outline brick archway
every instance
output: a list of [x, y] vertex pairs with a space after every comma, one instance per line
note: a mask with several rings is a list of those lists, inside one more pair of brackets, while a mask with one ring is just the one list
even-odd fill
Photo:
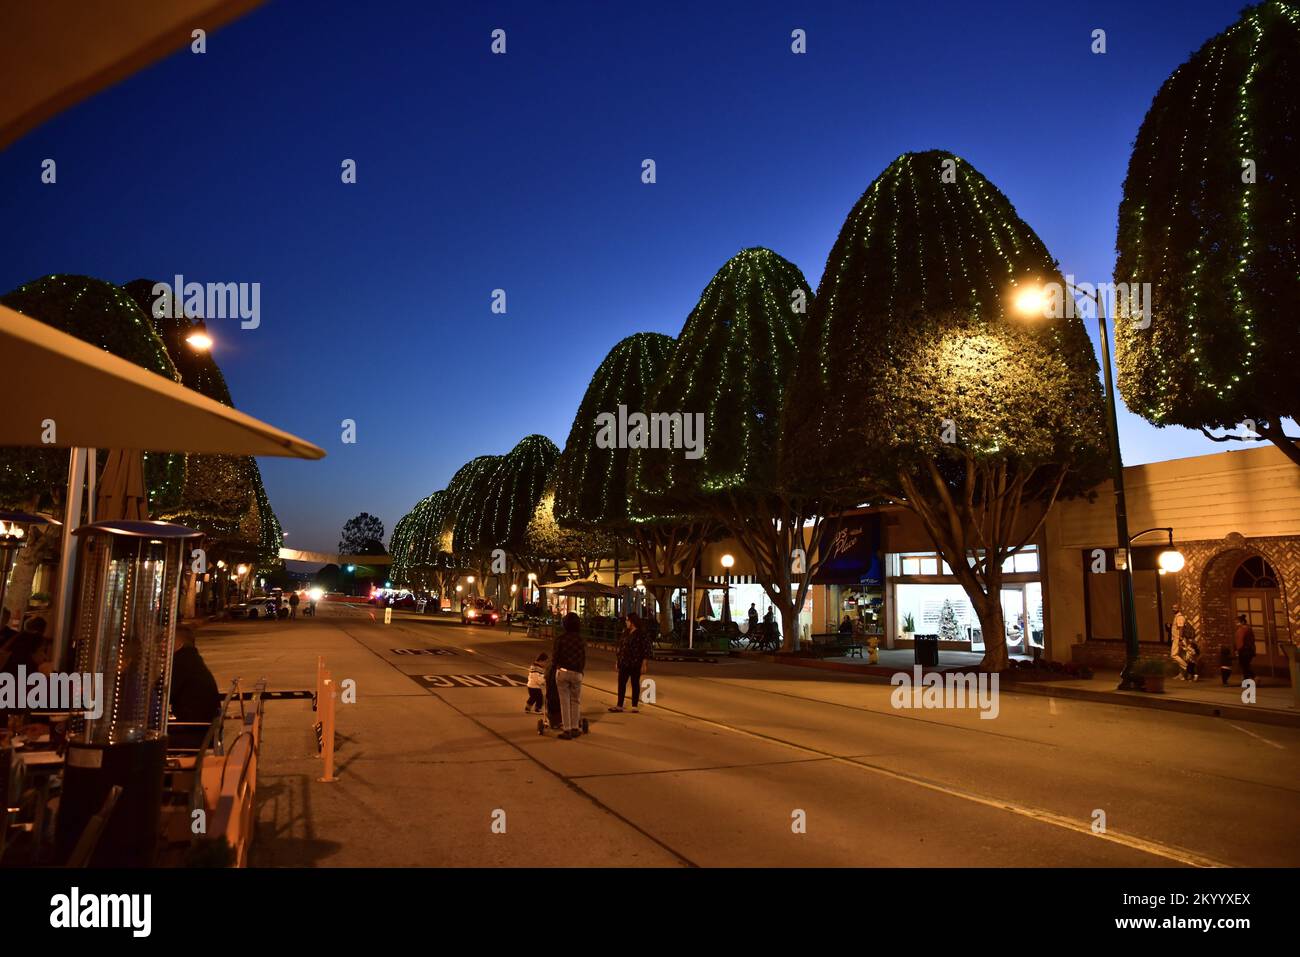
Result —
[[1217, 542], [1195, 543], [1185, 550], [1189, 563], [1179, 583], [1183, 609], [1193, 621], [1198, 633], [1215, 648], [1222, 644], [1231, 646], [1235, 627], [1235, 614], [1231, 606], [1233, 575], [1242, 562], [1251, 557], [1260, 557], [1274, 569], [1282, 601], [1286, 609], [1292, 635], [1300, 635], [1300, 602], [1295, 601], [1300, 587], [1300, 540], [1291, 538], [1249, 539], [1234, 533]]

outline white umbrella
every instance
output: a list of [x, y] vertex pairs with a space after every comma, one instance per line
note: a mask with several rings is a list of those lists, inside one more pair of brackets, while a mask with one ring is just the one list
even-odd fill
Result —
[[22, 387], [6, 390], [0, 426], [0, 445], [72, 448], [101, 448], [292, 457], [319, 459], [326, 453], [320, 448], [66, 333], [0, 305], [0, 353], [7, 369], [20, 370]]

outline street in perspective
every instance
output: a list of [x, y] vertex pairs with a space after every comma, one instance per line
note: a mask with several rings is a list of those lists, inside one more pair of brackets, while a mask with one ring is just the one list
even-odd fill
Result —
[[[525, 946], [580, 922], [587, 935], [687, 933], [725, 904], [863, 913], [878, 939], [909, 941], [943, 916], [1039, 935], [1209, 941], [1229, 947], [1281, 932], [1300, 847], [1300, 298], [1300, 3], [1215, 0], [886, 4], [378, 4], [281, 0], [0, 0], [0, 179], [6, 215], [0, 291], [0, 872], [13, 877], [4, 923], [22, 933], [187, 943], [198, 925], [271, 944], [375, 945], [374, 919], [392, 910], [491, 930], [509, 913]], [[752, 920], [745, 936], [771, 947], [770, 921]]]

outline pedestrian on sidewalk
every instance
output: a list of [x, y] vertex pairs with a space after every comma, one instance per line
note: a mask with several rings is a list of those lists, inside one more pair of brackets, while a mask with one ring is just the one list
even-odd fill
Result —
[[1234, 644], [1242, 674], [1243, 683], [1247, 680], [1255, 681], [1252, 663], [1256, 650], [1255, 637], [1245, 615], [1239, 615]]
[[1198, 680], [1197, 669], [1197, 660], [1199, 656], [1199, 647], [1195, 640], [1195, 630], [1182, 612], [1177, 611], [1171, 630], [1170, 656], [1180, 667], [1179, 680]]
[[1220, 668], [1222, 683], [1226, 686], [1229, 680], [1231, 674], [1233, 658], [1234, 657], [1232, 648], [1227, 645], [1221, 645], [1219, 654], [1220, 662]]
[[549, 656], [544, 652], [539, 654], [530, 667], [527, 680], [528, 696], [524, 710], [527, 714], [531, 709], [540, 714], [543, 709], [543, 690], [545, 686], [546, 664]]
[[561, 634], [556, 637], [552, 651], [556, 672], [555, 677], [564, 731], [558, 736], [566, 741], [580, 737], [582, 680], [585, 669], [585, 644], [580, 633], [580, 618], [575, 612], [569, 612], [563, 617]]
[[644, 661], [650, 657], [651, 650], [647, 631], [636, 614], [629, 612], [625, 620], [625, 628], [619, 638], [616, 649], [617, 676], [618, 682], [617, 705], [609, 708], [609, 712], [622, 712], [628, 683], [632, 683], [632, 694], [631, 711], [638, 714], [639, 708], [641, 675]]
[[289, 616], [291, 620], [296, 619], [298, 607], [300, 603], [300, 598], [297, 591], [291, 591], [288, 599], [289, 609]]

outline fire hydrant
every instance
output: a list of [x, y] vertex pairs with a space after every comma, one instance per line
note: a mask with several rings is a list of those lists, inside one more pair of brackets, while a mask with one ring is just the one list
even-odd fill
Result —
[[871, 664], [879, 664], [878, 651], [879, 640], [877, 636], [870, 636], [867, 642], [869, 653], [868, 662]]

